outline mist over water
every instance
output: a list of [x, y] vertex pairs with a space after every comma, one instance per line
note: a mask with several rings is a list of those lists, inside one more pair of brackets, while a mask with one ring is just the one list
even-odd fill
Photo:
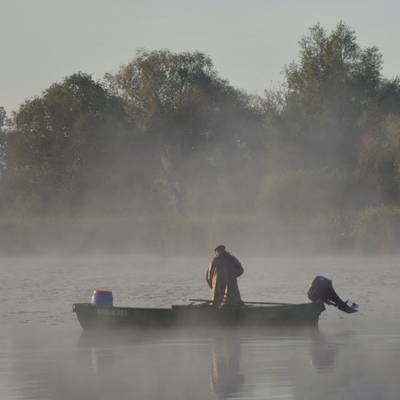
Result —
[[[282, 70], [282, 84], [257, 96], [235, 87], [218, 72], [211, 57], [200, 51], [138, 50], [127, 63], [98, 79], [85, 72], [72, 73], [26, 101], [11, 115], [0, 105], [0, 400], [93, 399], [175, 399], [291, 399], [295, 400], [344, 399], [398, 399], [400, 355], [399, 256], [400, 235], [400, 78], [383, 76], [383, 53], [372, 44], [361, 45], [354, 30], [341, 20], [331, 32], [317, 22], [300, 38], [298, 51]], [[169, 307], [173, 304], [187, 304], [189, 298], [210, 298], [205, 276], [208, 257], [204, 252], [223, 242], [242, 262], [246, 273], [238, 279], [243, 300], [252, 301], [304, 303], [308, 286], [317, 274], [331, 278], [340, 296], [360, 304], [360, 312], [348, 316], [331, 307], [323, 314], [318, 329], [221, 329], [163, 330], [117, 334], [84, 334], [72, 310], [72, 303], [88, 302], [93, 288], [113, 290], [115, 305], [138, 307]], [[238, 65], [243, 64], [243, 76], [249, 74], [244, 65], [254, 63], [237, 52]]]
[[88, 301], [92, 287], [112, 289], [116, 305], [166, 306], [185, 303], [189, 297], [208, 297], [209, 293], [204, 278], [207, 258], [162, 258], [153, 256], [2, 258], [2, 268], [0, 317], [2, 324], [0, 335], [0, 399], [40, 399], [241, 399], [397, 399], [400, 388], [398, 373], [400, 365], [400, 311], [396, 305], [400, 275], [398, 271], [399, 257], [298, 257], [242, 258], [246, 273], [239, 280], [243, 298], [247, 300], [302, 302], [306, 300], [307, 285], [317, 273], [331, 277], [339, 294], [360, 304], [360, 313], [346, 316], [330, 306], [322, 315], [318, 329], [197, 330], [185, 331], [172, 330], [99, 335], [83, 333], [71, 309], [72, 303]]

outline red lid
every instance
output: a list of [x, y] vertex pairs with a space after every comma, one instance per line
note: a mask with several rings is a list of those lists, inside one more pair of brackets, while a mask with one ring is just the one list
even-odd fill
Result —
[[112, 291], [105, 290], [99, 289], [93, 289], [93, 294], [103, 294], [112, 295]]

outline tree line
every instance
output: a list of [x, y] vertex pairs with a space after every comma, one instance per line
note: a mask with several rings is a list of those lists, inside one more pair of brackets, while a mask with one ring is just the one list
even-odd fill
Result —
[[254, 96], [234, 87], [219, 75], [210, 57], [200, 52], [173, 53], [167, 50], [139, 51], [132, 61], [97, 82], [88, 74], [78, 72], [52, 85], [39, 96], [26, 100], [9, 118], [0, 107], [0, 213], [31, 215], [79, 215], [85, 213], [115, 215], [159, 215], [250, 214], [281, 219], [299, 219], [361, 209], [382, 204], [398, 205], [400, 201], [400, 78], [387, 79], [382, 74], [383, 56], [376, 47], [360, 47], [354, 30], [340, 22], [333, 31], [328, 32], [319, 24], [312, 26], [299, 43], [299, 54], [296, 60], [284, 68], [284, 81], [277, 91], [266, 90], [264, 96]]

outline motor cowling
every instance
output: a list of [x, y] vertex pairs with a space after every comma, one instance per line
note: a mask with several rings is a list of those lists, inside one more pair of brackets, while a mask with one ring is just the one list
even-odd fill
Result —
[[307, 293], [309, 299], [313, 302], [322, 302], [326, 304], [335, 306], [340, 310], [347, 313], [352, 313], [357, 312], [358, 304], [347, 301], [343, 301], [336, 292], [333, 287], [332, 281], [325, 277], [321, 276], [317, 276], [313, 280], [309, 289]]
[[321, 301], [324, 302], [328, 302], [330, 294], [333, 288], [331, 280], [322, 276], [317, 276], [313, 280], [309, 289], [307, 293], [308, 298], [313, 302]]

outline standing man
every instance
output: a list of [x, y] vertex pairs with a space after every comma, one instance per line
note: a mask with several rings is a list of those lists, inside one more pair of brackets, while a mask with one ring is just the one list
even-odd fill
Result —
[[226, 251], [225, 245], [220, 245], [213, 250], [215, 255], [209, 266], [207, 272], [207, 282], [212, 291], [212, 301], [214, 306], [235, 305], [243, 305], [237, 283], [237, 278], [243, 274], [243, 268], [238, 259]]

